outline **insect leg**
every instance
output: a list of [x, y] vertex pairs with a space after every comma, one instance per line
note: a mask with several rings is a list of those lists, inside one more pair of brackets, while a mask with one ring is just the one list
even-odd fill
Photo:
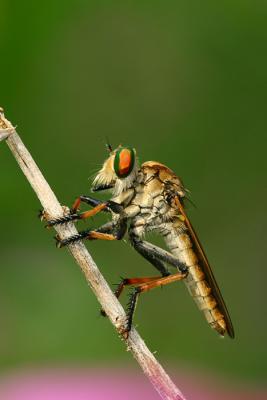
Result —
[[169, 272], [160, 258], [155, 255], [156, 254], [152, 252], [146, 248], [140, 245], [138, 241], [131, 241], [132, 244], [136, 251], [141, 255], [155, 267], [162, 275], [162, 276], [166, 276], [170, 275], [170, 272]]
[[[134, 248], [142, 255], [156, 266], [156, 268], [160, 270], [155, 264], [155, 259], [157, 263], [161, 261], [179, 269], [179, 271], [184, 273], [187, 272], [187, 268], [185, 264], [183, 264], [180, 260], [175, 257], [169, 252], [159, 247], [148, 242], [144, 241], [133, 235], [129, 233], [130, 240]], [[165, 267], [165, 271], [167, 271]]]
[[48, 221], [46, 227], [50, 227], [72, 221], [75, 221], [88, 218], [93, 216], [97, 214], [99, 212], [107, 208], [107, 207], [106, 203], [101, 203], [92, 209], [93, 210], [86, 211], [82, 213], [71, 213], [68, 215], [59, 218], [53, 219]]
[[134, 290], [130, 297], [130, 300], [128, 306], [127, 315], [128, 319], [127, 324], [127, 331], [128, 333], [131, 329], [132, 324], [133, 316], [136, 306], [138, 298], [141, 293], [146, 292], [152, 289], [157, 287], [161, 287], [171, 283], [177, 281], [184, 279], [187, 275], [187, 273], [178, 272], [178, 273], [164, 277], [158, 278], [146, 283], [141, 284], [137, 287]]
[[75, 235], [69, 237], [69, 238], [62, 240], [56, 236], [57, 243], [57, 247], [61, 248], [65, 246], [76, 242], [82, 240], [97, 240], [95, 239], [104, 240], [121, 240], [123, 237], [127, 229], [127, 225], [125, 220], [119, 220], [116, 224], [112, 221], [105, 224], [99, 228], [95, 230], [86, 230], [82, 231]]
[[[120, 213], [123, 208], [121, 205], [112, 201], [108, 201], [104, 202], [95, 200], [88, 197], [87, 200], [90, 199], [90, 204], [96, 206], [91, 210], [89, 210], [81, 213], [77, 213], [77, 210], [81, 202], [80, 198], [77, 199], [74, 204], [70, 214], [63, 217], [54, 219], [47, 222], [47, 227], [51, 227], [56, 225], [61, 224], [72, 221], [78, 221], [76, 220], [86, 219], [91, 217], [102, 211], [112, 211], [115, 213]], [[84, 198], [86, 197], [84, 196], [80, 196]]]
[[81, 202], [88, 204], [93, 207], [95, 207], [98, 205], [103, 203], [103, 201], [96, 199], [83, 195], [81, 195], [75, 200], [71, 209], [71, 212], [74, 213], [79, 209]]
[[[161, 277], [157, 276], [155, 277], [144, 277], [138, 278], [140, 277], [132, 278], [122, 278], [115, 291], [114, 290], [114, 294], [118, 299], [122, 292], [125, 287], [130, 285], [134, 286], [139, 285], [143, 283], [151, 282], [152, 281], [157, 280]], [[106, 316], [105, 310], [101, 309], [100, 312], [102, 316]]]
[[83, 230], [85, 231], [81, 231], [77, 234], [70, 237], [66, 239], [61, 240], [58, 236], [54, 237], [56, 238], [56, 247], [61, 248], [69, 245], [82, 240], [94, 240], [98, 239], [103, 240], [116, 240], [115, 236], [111, 234], [102, 233], [92, 230]]
[[71, 209], [71, 213], [76, 213], [80, 206], [81, 202], [85, 203], [93, 207], [95, 207], [101, 204], [106, 203], [108, 207], [102, 210], [108, 212], [112, 211], [115, 213], [120, 213], [123, 207], [119, 204], [111, 200], [106, 202], [87, 196], [83, 195], [80, 195], [75, 201]]
[[112, 221], [109, 222], [96, 229], [96, 232], [104, 233], [108, 233], [113, 234], [116, 238], [116, 240], [121, 240], [124, 236], [127, 230], [127, 221], [124, 219], [122, 218], [117, 221], [116, 222]]
[[[149, 251], [138, 246], [135, 246], [135, 241], [131, 241], [136, 250], [160, 272], [163, 277], [166, 276], [170, 275], [170, 273], [167, 269], [162, 261]], [[118, 285], [114, 293], [117, 298], [119, 297], [123, 290], [125, 286], [132, 285], [140, 284], [152, 280], [158, 279], [160, 277], [144, 278], [146, 277], [142, 278], [122, 278], [121, 282]], [[101, 309], [101, 315], [106, 316], [105, 312]]]

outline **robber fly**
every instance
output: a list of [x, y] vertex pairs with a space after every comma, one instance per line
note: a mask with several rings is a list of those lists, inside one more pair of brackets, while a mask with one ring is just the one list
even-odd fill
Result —
[[[155, 161], [148, 161], [139, 166], [135, 149], [121, 146], [114, 150], [108, 145], [109, 155], [94, 180], [92, 186], [93, 192], [111, 189], [113, 195], [110, 201], [101, 201], [84, 195], [77, 198], [71, 210], [70, 214], [60, 218], [48, 221], [48, 226], [52, 226], [91, 217], [101, 211], [110, 212], [112, 217], [110, 221], [97, 229], [82, 231], [75, 235], [63, 240], [58, 239], [58, 247], [62, 247], [84, 239], [91, 240], [97, 239], [104, 240], [121, 240], [127, 231], [131, 246], [158, 270], [161, 276], [128, 278], [122, 279], [114, 294], [119, 297], [125, 286], [132, 286], [127, 314], [127, 333], [131, 329], [136, 302], [141, 293], [166, 285], [172, 282], [183, 280], [188, 288], [189, 292], [204, 315], [210, 326], [223, 336], [227, 333], [230, 337], [234, 339], [234, 330], [225, 304], [205, 254], [194, 230], [185, 212], [184, 205], [186, 191], [180, 179], [167, 166]], [[151, 231], [160, 233], [165, 240], [169, 251], [163, 249], [143, 240], [144, 234]], [[78, 212], [81, 202], [87, 203], [94, 208], [82, 213]], [[171, 274], [166, 266], [175, 268], [176, 272]]]

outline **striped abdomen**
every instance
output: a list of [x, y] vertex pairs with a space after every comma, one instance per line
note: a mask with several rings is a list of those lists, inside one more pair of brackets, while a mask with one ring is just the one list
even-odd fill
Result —
[[201, 311], [203, 311], [206, 318], [211, 327], [216, 330], [220, 334], [224, 336], [226, 329], [226, 323], [221, 309], [220, 308], [216, 292], [214, 291], [209, 283], [209, 277], [201, 264], [201, 260], [198, 259], [197, 254], [194, 248], [193, 243], [187, 231], [180, 231], [182, 230], [173, 228], [165, 237], [166, 243], [172, 253], [176, 257], [188, 267], [188, 275], [184, 281], [190, 293]]

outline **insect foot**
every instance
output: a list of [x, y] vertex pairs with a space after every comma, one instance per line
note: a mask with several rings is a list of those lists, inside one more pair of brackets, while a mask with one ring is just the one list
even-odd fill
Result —
[[69, 215], [70, 215], [70, 211], [68, 207], [64, 206], [62, 206], [63, 214], [64, 214], [63, 217], [53, 218], [51, 218], [51, 217], [46, 210], [40, 210], [38, 214], [38, 218], [42, 221], [46, 221], [48, 223], [44, 226], [47, 228], [53, 227], [54, 226], [58, 224], [64, 223], [69, 221], [69, 217], [71, 221], [73, 217], [70, 218]]
[[130, 332], [131, 329], [129, 329], [128, 322], [128, 320], [124, 321], [123, 320], [123, 324], [122, 322], [118, 327], [117, 325], [117, 329], [122, 338], [126, 340], [128, 339]]
[[38, 217], [39, 218], [41, 222], [45, 220], [48, 220], [49, 218], [49, 216], [47, 212], [43, 209], [41, 210], [39, 210]]
[[107, 317], [107, 315], [105, 311], [101, 308], [100, 311], [100, 315], [104, 317]]
[[61, 243], [64, 242], [60, 239], [59, 235], [56, 235], [54, 238], [56, 242], [56, 247], [59, 248], [63, 247], [65, 245]]
[[71, 236], [69, 238], [61, 240], [58, 234], [54, 237], [56, 241], [56, 246], [57, 248], [61, 248], [78, 241], [81, 240], [80, 235], [79, 234]]
[[127, 340], [129, 336], [130, 330], [129, 330], [125, 328], [120, 332], [120, 335], [126, 340]]

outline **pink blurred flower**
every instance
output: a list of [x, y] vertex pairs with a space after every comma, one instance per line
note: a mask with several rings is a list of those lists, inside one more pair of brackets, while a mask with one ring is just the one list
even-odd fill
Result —
[[[49, 369], [29, 370], [21, 372], [15, 372], [1, 378], [0, 381], [0, 399], [3, 400], [114, 400], [137, 400], [135, 399], [156, 400], [160, 398], [151, 386], [142, 373], [134, 372], [128, 369], [122, 370], [110, 367], [110, 369], [65, 369], [67, 368], [57, 369], [53, 368]], [[267, 400], [267, 392], [245, 389], [241, 390], [232, 388], [227, 390], [223, 385], [207, 377], [199, 379], [194, 376], [185, 375], [179, 371], [173, 371], [172, 377], [188, 400], [242, 400]]]

